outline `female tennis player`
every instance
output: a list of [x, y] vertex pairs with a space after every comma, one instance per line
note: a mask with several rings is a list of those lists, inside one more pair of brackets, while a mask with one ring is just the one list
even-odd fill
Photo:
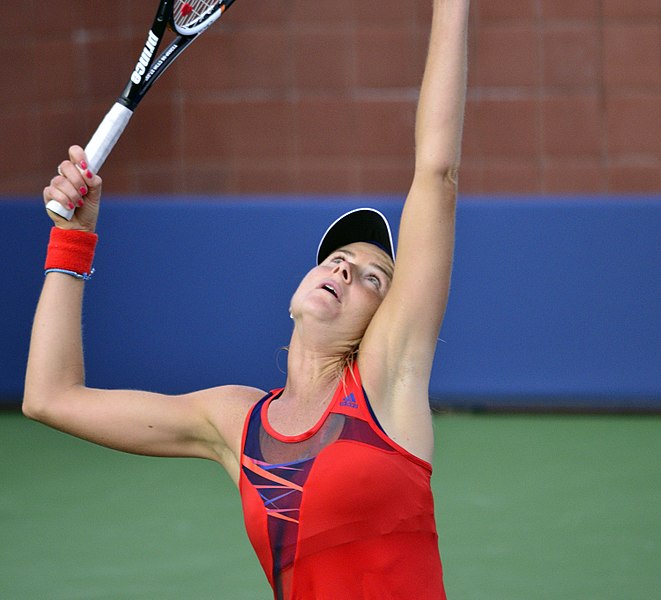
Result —
[[434, 0], [431, 37], [416, 119], [414, 177], [402, 214], [396, 260], [388, 224], [379, 212], [361, 208], [339, 218], [327, 231], [318, 247], [317, 262], [294, 291], [289, 308], [293, 321], [285, 388], [267, 393], [251, 387], [227, 385], [174, 397], [139, 391], [93, 389], [85, 385], [81, 336], [82, 291], [91, 269], [102, 180], [88, 169], [83, 149], [73, 145], [42, 197], [78, 208], [70, 223], [55, 216], [46, 264], [47, 274], [35, 318], [28, 362], [23, 409], [27, 416], [94, 443], [129, 452], [157, 456], [200, 457], [222, 464], [239, 488], [247, 531], [277, 599], [319, 600], [395, 599], [438, 600], [445, 597], [430, 481], [434, 442], [428, 392], [433, 355], [448, 296], [454, 241], [455, 211], [466, 83], [466, 41], [469, 0]]

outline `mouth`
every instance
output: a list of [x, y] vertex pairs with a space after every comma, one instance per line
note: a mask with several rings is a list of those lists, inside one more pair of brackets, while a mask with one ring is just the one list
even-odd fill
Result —
[[326, 283], [321, 286], [321, 289], [325, 290], [331, 294], [339, 301], [339, 295], [335, 287], [328, 283]]

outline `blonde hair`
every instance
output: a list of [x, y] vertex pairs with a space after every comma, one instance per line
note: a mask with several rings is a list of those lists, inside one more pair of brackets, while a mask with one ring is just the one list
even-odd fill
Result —
[[354, 380], [355, 381], [354, 369], [358, 356], [360, 345], [362, 341], [362, 338], [353, 343], [353, 345], [347, 350], [338, 364], [338, 372], [342, 384], [346, 385], [346, 373], [349, 372]]

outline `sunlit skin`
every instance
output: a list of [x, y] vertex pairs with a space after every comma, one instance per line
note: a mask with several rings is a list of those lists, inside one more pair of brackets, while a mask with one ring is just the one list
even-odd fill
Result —
[[390, 286], [393, 269], [393, 261], [384, 251], [374, 244], [358, 242], [343, 247], [330, 254], [320, 265], [312, 269], [302, 280], [291, 301], [291, 314], [298, 327], [314, 326], [326, 332], [326, 339], [331, 348], [338, 343], [341, 347], [362, 337], [372, 317], [384, 298]]
[[[469, 0], [433, 0], [429, 46], [415, 119], [415, 167], [399, 221], [396, 264], [376, 245], [358, 241], [337, 249], [304, 276], [291, 298], [292, 327], [283, 387], [276, 397], [257, 387], [224, 383], [177, 396], [130, 389], [116, 390], [89, 387], [85, 382], [82, 323], [84, 281], [63, 272], [48, 272], [33, 323], [22, 410], [29, 417], [86, 440], [118, 450], [151, 456], [196, 457], [216, 461], [239, 487], [245, 506], [246, 524], [259, 533], [255, 547], [278, 598], [383, 598], [439, 600], [444, 597], [429, 481], [434, 450], [434, 428], [429, 403], [429, 383], [450, 284], [453, 257], [457, 185], [466, 88]], [[97, 225], [102, 180], [88, 169], [89, 160], [81, 146], [72, 146], [58, 173], [43, 190], [43, 200], [77, 207], [72, 222], [50, 213], [55, 226], [88, 232], [66, 236], [89, 241]], [[301, 530], [281, 529], [274, 516], [297, 522], [278, 501], [293, 492], [302, 493], [299, 514]], [[296, 480], [274, 490], [275, 498], [262, 493], [281, 477], [263, 477], [264, 485], [254, 484], [248, 472], [264, 475], [272, 467], [293, 472]], [[222, 359], [232, 364], [242, 355], [228, 347]], [[320, 458], [308, 472], [300, 462]], [[271, 545], [271, 555], [262, 553], [258, 545]], [[353, 395], [355, 407], [340, 409]], [[272, 448], [277, 448], [276, 463], [269, 463]], [[259, 426], [249, 443], [250, 424]], [[289, 548], [296, 551], [289, 565]]]
[[[291, 435], [305, 431], [319, 421], [342, 377], [348, 356], [353, 357], [376, 417], [389, 437], [413, 455], [430, 462], [434, 455], [433, 432], [428, 389], [437, 341], [447, 302], [452, 265], [457, 186], [466, 84], [466, 55], [469, 0], [434, 0], [429, 47], [416, 115], [414, 172], [398, 226], [396, 273], [391, 283], [393, 263], [379, 247], [366, 243], [355, 243], [339, 249], [305, 275], [290, 302], [294, 328], [288, 346], [285, 389], [277, 402], [270, 404], [269, 421], [278, 432]], [[218, 386], [175, 396], [131, 389], [110, 390], [90, 387], [85, 382], [81, 321], [84, 281], [53, 271], [46, 276], [34, 320], [24, 390], [23, 412], [29, 417], [86, 440], [126, 452], [156, 456], [198, 457], [213, 460], [223, 466], [237, 485], [241, 474], [242, 434], [247, 414], [267, 391], [254, 387], [221, 382]], [[48, 212], [56, 227], [95, 232], [100, 205], [102, 178], [88, 170], [88, 158], [81, 146], [70, 146], [68, 154], [43, 192], [44, 205], [54, 199], [65, 207], [77, 207], [71, 222]], [[232, 349], [228, 349], [228, 361], [233, 359]]]
[[287, 383], [279, 400], [270, 405], [269, 419], [279, 432], [290, 435], [301, 433], [317, 422], [337, 384], [340, 373], [337, 367], [342, 364], [342, 359], [356, 347], [390, 288], [394, 267], [392, 259], [379, 247], [369, 243], [358, 242], [346, 245], [332, 253], [319, 265], [306, 274], [293, 296], [290, 307], [294, 328], [288, 349]]

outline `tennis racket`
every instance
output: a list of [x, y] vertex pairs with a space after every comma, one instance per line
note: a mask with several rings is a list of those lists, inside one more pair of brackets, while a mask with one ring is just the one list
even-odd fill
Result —
[[[128, 82], [122, 93], [100, 124], [85, 148], [89, 167], [94, 173], [98, 173], [113, 148], [126, 127], [137, 106], [154, 83], [186, 48], [233, 4], [234, 0], [161, 0], [157, 12], [141, 53]], [[47, 209], [70, 221], [75, 209], [69, 210], [56, 201], [52, 200], [46, 204]], [[168, 27], [178, 35], [159, 56], [156, 53], [166, 34]]]

